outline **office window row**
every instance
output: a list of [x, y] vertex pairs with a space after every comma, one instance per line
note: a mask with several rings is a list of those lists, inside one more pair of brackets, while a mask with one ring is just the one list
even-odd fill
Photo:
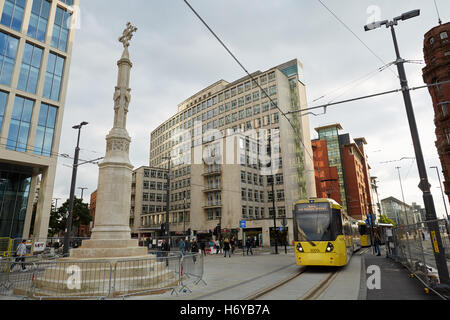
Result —
[[[27, 42], [25, 45], [19, 80], [17, 87], [20, 90], [35, 94], [37, 87], [42, 61], [43, 49]], [[0, 83], [4, 85], [10, 86], [16, 57], [17, 55], [18, 39], [0, 31]], [[59, 101], [65, 62], [65, 58], [50, 52], [45, 80], [43, 96], [54, 101]]]
[[[35, 101], [18, 96], [15, 99], [10, 123], [8, 136], [5, 149], [20, 152], [27, 152], [30, 148], [28, 143], [32, 117], [35, 105]], [[35, 154], [51, 157], [57, 114], [57, 108], [43, 103], [42, 102], [39, 113], [39, 118], [36, 130], [35, 144], [33, 150]], [[8, 94], [4, 92], [0, 92], [0, 130], [3, 124], [5, 110], [8, 98]]]
[[[51, 2], [47, 0], [33, 0], [29, 24], [28, 26], [27, 35], [41, 42], [45, 42], [47, 32], [51, 6]], [[66, 10], [60, 7], [56, 7], [55, 19], [51, 41], [51, 46], [60, 50], [66, 51], [70, 25], [72, 20], [72, 14]], [[22, 27], [26, 2], [26, 0], [5, 0], [5, 3], [0, 23], [20, 33]], [[73, 5], [73, 1], [65, 0], [65, 4]]]

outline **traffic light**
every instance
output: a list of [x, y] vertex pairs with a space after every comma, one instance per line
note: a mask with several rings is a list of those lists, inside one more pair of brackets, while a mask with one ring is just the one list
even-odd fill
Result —
[[161, 231], [162, 235], [165, 235], [165, 224], [161, 224]]

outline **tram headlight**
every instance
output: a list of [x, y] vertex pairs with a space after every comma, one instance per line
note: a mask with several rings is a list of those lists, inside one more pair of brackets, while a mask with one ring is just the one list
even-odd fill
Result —
[[332, 243], [328, 243], [326, 251], [328, 252], [332, 252], [334, 249], [334, 247]]
[[301, 254], [302, 252], [303, 254], [304, 250], [300, 243], [298, 243], [297, 245], [297, 249]]

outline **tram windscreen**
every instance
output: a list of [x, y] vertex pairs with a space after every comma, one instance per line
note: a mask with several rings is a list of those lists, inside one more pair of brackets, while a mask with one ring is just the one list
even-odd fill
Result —
[[329, 203], [311, 203], [309, 204], [298, 204], [295, 209], [294, 213], [296, 226], [296, 241], [333, 241], [334, 236], [332, 230], [331, 208]]

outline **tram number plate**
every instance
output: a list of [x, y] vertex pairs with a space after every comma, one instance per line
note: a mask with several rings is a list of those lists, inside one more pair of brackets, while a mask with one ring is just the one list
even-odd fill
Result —
[[311, 249], [311, 253], [320, 253], [320, 250], [318, 249]]

